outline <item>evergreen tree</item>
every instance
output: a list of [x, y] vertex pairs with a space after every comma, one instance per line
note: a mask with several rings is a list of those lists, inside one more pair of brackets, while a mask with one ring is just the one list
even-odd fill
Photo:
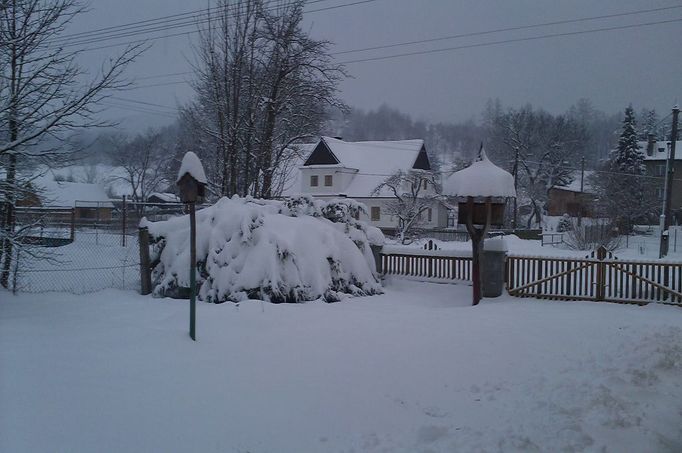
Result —
[[637, 127], [633, 108], [630, 104], [625, 110], [625, 114], [622, 131], [618, 142], [618, 146], [611, 157], [611, 166], [612, 170], [631, 174], [640, 175], [645, 173], [644, 160], [644, 156], [640, 150], [638, 143]]
[[647, 222], [653, 219], [658, 209], [658, 204], [655, 194], [655, 181], [645, 176], [644, 155], [638, 144], [637, 126], [633, 109], [631, 105], [625, 109], [625, 114], [617, 148], [611, 152], [609, 160], [604, 166], [595, 182], [598, 189], [604, 215], [608, 216], [618, 228], [620, 233], [630, 233], [637, 222]]

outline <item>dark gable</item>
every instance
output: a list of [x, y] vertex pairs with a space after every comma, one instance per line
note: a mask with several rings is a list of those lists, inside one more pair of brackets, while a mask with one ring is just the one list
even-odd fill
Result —
[[316, 165], [332, 165], [340, 163], [323, 140], [320, 141], [303, 165], [305, 166]]
[[418, 156], [413, 165], [412, 169], [430, 170], [431, 168], [427, 153], [423, 145], [421, 149]]

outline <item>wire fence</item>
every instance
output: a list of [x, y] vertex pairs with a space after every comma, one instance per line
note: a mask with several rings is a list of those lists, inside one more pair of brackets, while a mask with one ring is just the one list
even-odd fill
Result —
[[76, 202], [74, 207], [23, 207], [17, 209], [16, 230], [21, 232], [22, 247], [16, 247], [14, 260], [10, 275], [11, 289], [16, 292], [37, 293], [56, 291], [82, 294], [110, 288], [132, 290], [140, 290], [138, 226], [143, 216], [154, 222], [185, 214], [185, 206], [179, 203], [133, 203], [126, 200], [114, 201], [101, 201]]
[[140, 286], [139, 269], [139, 249], [137, 235], [126, 235], [123, 242], [120, 233], [84, 230], [77, 233], [73, 241], [66, 244], [51, 246], [45, 243], [38, 245], [30, 245], [20, 248], [17, 253], [11, 278], [12, 288], [15, 292], [37, 293], [55, 291], [81, 294], [109, 288], [138, 290]]

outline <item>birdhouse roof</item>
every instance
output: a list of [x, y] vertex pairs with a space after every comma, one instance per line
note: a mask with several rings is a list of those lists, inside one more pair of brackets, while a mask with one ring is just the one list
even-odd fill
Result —
[[448, 196], [467, 197], [516, 197], [513, 175], [492, 163], [487, 157], [485, 151], [481, 148], [478, 159], [468, 167], [453, 174], [443, 183], [443, 194]]
[[188, 174], [202, 184], [207, 184], [207, 179], [201, 162], [196, 154], [190, 151], [185, 154], [181, 163], [176, 182], [179, 183], [185, 174]]

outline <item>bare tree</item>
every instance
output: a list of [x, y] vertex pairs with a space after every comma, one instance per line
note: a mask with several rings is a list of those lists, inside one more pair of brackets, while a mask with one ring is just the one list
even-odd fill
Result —
[[[146, 132], [138, 135], [129, 141], [126, 136], [121, 134], [114, 134], [109, 136], [108, 141], [111, 146], [112, 152], [111, 160], [113, 164], [124, 170], [124, 176], [113, 176], [124, 181], [129, 185], [131, 192], [131, 200], [138, 203], [145, 202], [150, 194], [168, 186], [172, 182], [168, 180], [169, 168], [172, 164], [174, 155], [165, 145], [162, 132], [151, 129]], [[143, 210], [140, 204], [139, 211]]]
[[312, 39], [301, 27], [303, 0], [284, 0], [265, 8], [262, 0], [241, 0], [229, 3], [219, 0], [217, 13], [213, 13], [196, 49], [195, 101], [183, 110], [184, 121], [193, 125], [197, 143], [202, 144], [197, 153], [216, 164], [208, 176], [210, 187], [222, 195], [240, 194], [267, 197], [276, 196], [284, 182], [277, 180], [288, 172], [284, 170], [296, 156], [291, 150], [292, 143], [320, 132], [329, 107], [346, 108], [336, 97], [338, 81], [345, 75], [342, 67], [334, 63], [328, 53], [329, 43]]
[[86, 75], [76, 63], [77, 51], [61, 46], [58, 37], [75, 16], [83, 11], [83, 6], [76, 0], [0, 0], [0, 133], [0, 161], [5, 173], [2, 188], [1, 249], [2, 267], [0, 285], [8, 287], [13, 251], [17, 243], [15, 236], [15, 204], [23, 186], [18, 170], [19, 166], [43, 164], [51, 167], [72, 157], [69, 149], [59, 145], [65, 132], [76, 129], [104, 125], [97, 117], [96, 104], [112, 90], [126, 86], [121, 77], [125, 68], [143, 49], [135, 45], [103, 65], [100, 74], [89, 82], [83, 83]]
[[402, 244], [407, 241], [410, 234], [423, 223], [423, 213], [433, 206], [436, 201], [440, 199], [440, 184], [437, 176], [434, 172], [422, 170], [412, 170], [405, 172], [401, 170], [388, 178], [373, 190], [373, 195], [388, 192], [392, 196], [387, 206], [387, 213], [398, 218], [397, 234]]
[[531, 213], [527, 220], [527, 227], [530, 228], [533, 222], [541, 224], [543, 209], [548, 197], [549, 190], [552, 186], [567, 184], [572, 180], [575, 166], [580, 157], [587, 136], [583, 127], [575, 120], [564, 115], [553, 116], [541, 110], [534, 111], [530, 105], [517, 110], [512, 109], [492, 120], [493, 134], [502, 145], [495, 148], [495, 152], [501, 160], [507, 162], [507, 166], [516, 177], [520, 196], [528, 200], [532, 208]]

